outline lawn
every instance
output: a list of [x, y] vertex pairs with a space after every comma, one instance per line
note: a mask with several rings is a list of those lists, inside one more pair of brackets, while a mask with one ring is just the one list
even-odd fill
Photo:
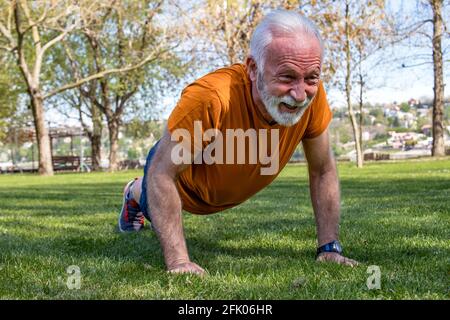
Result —
[[[155, 234], [148, 229], [138, 234], [121, 234], [117, 232], [117, 213], [121, 205], [121, 190], [130, 178], [141, 174], [138, 170], [117, 173], [61, 174], [47, 178], [30, 175], [0, 175], [0, 298], [5, 299], [448, 299], [450, 295], [450, 158], [440, 160], [368, 164], [359, 171], [349, 164], [339, 164], [342, 198], [341, 241], [348, 256], [362, 262], [357, 268], [315, 263], [315, 226], [310, 202], [306, 166], [289, 164], [273, 184], [240, 206], [215, 215], [200, 216], [184, 213], [185, 231], [192, 259], [208, 270], [209, 275], [203, 278], [183, 275], [174, 276], [165, 273], [162, 255]], [[365, 282], [370, 275], [367, 271], [369, 265], [378, 265], [381, 271], [381, 289], [369, 290]], [[72, 265], [78, 266], [81, 273], [81, 288], [71, 290], [65, 285], [69, 275], [65, 270]]]

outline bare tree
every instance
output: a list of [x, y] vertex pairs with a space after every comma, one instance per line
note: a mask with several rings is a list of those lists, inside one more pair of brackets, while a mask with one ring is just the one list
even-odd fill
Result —
[[207, 0], [205, 5], [201, 5], [196, 14], [199, 18], [193, 21], [196, 25], [196, 30], [194, 36], [198, 39], [203, 39], [199, 43], [203, 52], [208, 51], [212, 52], [212, 60], [221, 65], [243, 62], [249, 53], [251, 35], [254, 29], [262, 18], [264, 13], [275, 8], [284, 8], [290, 10], [298, 11], [304, 13], [305, 8], [310, 8], [316, 6], [316, 1], [286, 0]]
[[[364, 63], [375, 53], [383, 47], [383, 39], [387, 33], [387, 26], [383, 25], [386, 20], [383, 0], [365, 1], [346, 0], [338, 3], [331, 1], [324, 0], [318, 2], [317, 9], [320, 13], [318, 24], [322, 29], [325, 45], [327, 49], [326, 53], [325, 64], [330, 82], [344, 91], [345, 95], [349, 118], [352, 128], [355, 145], [357, 167], [363, 167], [362, 132], [362, 123], [363, 117], [362, 111], [364, 89], [368, 81], [364, 71]], [[360, 115], [358, 120], [354, 107], [353, 99], [355, 95], [358, 97]], [[356, 84], [360, 86], [357, 96], [355, 91]]]
[[433, 35], [432, 39], [433, 53], [434, 88], [433, 117], [433, 139], [432, 156], [445, 156], [444, 133], [443, 123], [444, 105], [444, 92], [443, 69], [443, 59], [442, 38], [444, 33], [443, 14], [443, 0], [428, 0], [433, 12]]
[[415, 68], [433, 65], [433, 76], [434, 88], [432, 129], [433, 135], [432, 156], [445, 156], [444, 131], [444, 91], [445, 87], [444, 80], [444, 63], [449, 62], [446, 58], [448, 54], [450, 34], [446, 21], [449, 17], [450, 1], [446, 0], [415, 0], [415, 6], [414, 15], [410, 16], [401, 12], [397, 15], [396, 39], [409, 48], [408, 54], [401, 59], [409, 61], [401, 63], [403, 68]]
[[361, 144], [361, 138], [360, 129], [357, 123], [351, 99], [352, 93], [352, 56], [351, 37], [352, 39], [351, 23], [350, 2], [346, 0], [345, 5], [345, 17], [344, 40], [345, 38], [344, 46], [346, 71], [345, 74], [345, 92], [349, 116], [353, 131], [356, 153], [357, 167], [359, 168], [363, 166], [363, 158]]
[[[259, 0], [238, 0], [232, 1], [208, 0], [206, 6], [202, 6], [202, 18], [198, 20], [199, 34], [201, 38], [205, 39], [207, 44], [215, 51], [217, 57], [221, 58], [224, 64], [231, 64], [243, 61], [248, 53], [251, 33], [256, 25], [262, 17], [262, 11], [264, 6], [264, 2]], [[266, 1], [266, 6], [271, 1]]]

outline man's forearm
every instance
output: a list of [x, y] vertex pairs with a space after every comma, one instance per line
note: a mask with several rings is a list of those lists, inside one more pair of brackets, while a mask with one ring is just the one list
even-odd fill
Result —
[[154, 229], [158, 236], [164, 256], [166, 265], [169, 270], [178, 264], [188, 262], [189, 258], [185, 239], [183, 231], [182, 220], [182, 209], [180, 197], [179, 197], [175, 182], [172, 178], [166, 175], [155, 173], [149, 174], [147, 182], [147, 195], [149, 206], [149, 212]]
[[339, 233], [340, 205], [340, 200], [339, 183], [335, 164], [333, 163], [328, 169], [318, 173], [310, 172], [310, 188], [312, 203], [316, 221], [318, 242], [319, 246], [338, 239]]

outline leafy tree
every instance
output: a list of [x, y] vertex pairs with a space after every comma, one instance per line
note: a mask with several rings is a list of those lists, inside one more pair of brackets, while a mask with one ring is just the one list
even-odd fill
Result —
[[400, 109], [400, 110], [404, 112], [408, 112], [410, 111], [410, 107], [408, 103], [407, 102], [403, 102], [402, 104], [401, 102]]
[[[149, 1], [104, 1], [96, 0], [38, 1], [20, 0], [12, 1], [0, 0], [0, 49], [11, 54], [22, 76], [30, 102], [38, 144], [39, 162], [39, 172], [43, 175], [52, 175], [51, 147], [47, 128], [45, 124], [44, 101], [66, 90], [77, 88], [91, 81], [109, 78], [114, 85], [109, 87], [101, 86], [102, 99], [108, 99], [102, 110], [107, 116], [112, 146], [110, 159], [114, 168], [116, 162], [117, 138], [121, 115], [126, 102], [137, 90], [137, 84], [143, 79], [144, 71], [136, 71], [146, 65], [157, 60], [164, 51], [156, 50], [145, 51], [148, 42], [159, 41], [161, 32], [144, 23], [151, 20], [157, 11], [147, 10], [153, 8], [152, 3], [161, 3]], [[98, 58], [93, 74], [84, 74], [73, 82], [64, 84], [54, 80], [53, 73], [54, 62], [50, 53], [57, 47], [68, 41], [73, 34], [82, 34], [87, 37], [92, 48], [93, 57]], [[146, 46], [139, 48], [135, 39], [143, 29], [146, 36], [141, 37], [139, 43]], [[122, 74], [136, 70], [135, 76], [130, 77], [131, 81]], [[112, 99], [118, 107], [114, 112], [110, 107]], [[119, 63], [110, 63], [113, 55]], [[119, 93], [114, 97], [110, 96], [111, 92]], [[137, 19], [147, 14], [147, 19]], [[99, 53], [107, 55], [100, 58]], [[104, 31], [100, 35], [97, 31]]]
[[51, 158], [51, 149], [48, 131], [45, 124], [44, 109], [44, 101], [46, 94], [43, 89], [42, 76], [43, 70], [47, 65], [46, 57], [49, 50], [64, 39], [67, 35], [83, 25], [89, 23], [93, 14], [100, 5], [94, 1], [79, 1], [63, 2], [51, 1], [35, 2], [24, 0], [11, 1], [1, 0], [0, 5], [0, 48], [11, 53], [22, 76], [28, 93], [33, 116], [38, 145], [39, 161], [39, 172], [44, 175], [53, 175], [53, 168]]
[[[78, 88], [88, 107], [90, 112], [86, 114], [93, 116], [96, 109], [100, 110], [105, 116], [108, 128], [110, 148], [109, 160], [110, 164], [110, 172], [118, 169], [118, 154], [119, 146], [118, 141], [119, 131], [128, 107], [144, 102], [138, 98], [145, 97], [155, 89], [157, 79], [164, 78], [166, 86], [174, 76], [182, 74], [183, 67], [179, 59], [172, 51], [179, 45], [179, 41], [173, 37], [177, 34], [175, 30], [169, 31], [156, 21], [162, 11], [163, 1], [129, 1], [112, 4], [108, 9], [97, 13], [98, 24], [86, 27], [73, 37], [73, 42], [64, 45], [65, 57], [69, 60], [66, 65], [70, 65], [71, 70], [69, 74], [75, 77], [75, 84], [80, 79], [86, 78], [88, 73], [95, 72], [99, 75], [110, 67], [117, 72], [82, 84]], [[132, 68], [126, 68], [133, 61], [141, 61]], [[149, 103], [140, 108], [149, 108], [153, 105]]]
[[5, 56], [0, 59], [0, 141], [6, 137], [9, 120], [16, 113], [17, 107], [20, 92], [22, 89], [14, 80], [16, 70], [13, 64], [9, 63], [6, 56]]

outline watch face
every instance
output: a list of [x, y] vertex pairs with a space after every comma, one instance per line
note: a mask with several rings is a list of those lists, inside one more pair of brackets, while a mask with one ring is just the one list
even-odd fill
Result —
[[336, 252], [340, 253], [342, 252], [342, 248], [339, 242], [335, 241], [337, 242], [334, 242], [333, 246], [336, 251]]
[[319, 254], [323, 252], [335, 252], [341, 254], [343, 250], [338, 240], [334, 241], [324, 245], [321, 247], [317, 249], [317, 254]]

